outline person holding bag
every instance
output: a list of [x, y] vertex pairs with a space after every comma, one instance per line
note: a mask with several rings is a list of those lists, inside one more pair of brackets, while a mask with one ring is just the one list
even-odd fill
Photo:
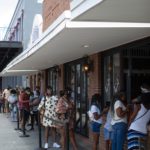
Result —
[[[74, 128], [75, 112], [75, 106], [73, 100], [71, 98], [71, 94], [72, 92], [70, 88], [68, 87], [62, 92], [61, 90], [61, 96], [58, 101], [57, 107], [56, 108], [56, 112], [58, 116], [58, 118], [62, 121], [68, 120], [69, 122], [69, 134], [70, 140], [72, 144], [73, 148], [73, 150], [77, 150], [77, 144], [75, 139]], [[66, 135], [65, 128], [66, 127], [62, 126], [60, 127], [61, 137], [60, 143], [61, 141], [62, 150], [66, 150], [66, 144], [65, 146], [66, 140]]]
[[[58, 98], [57, 97], [53, 95], [52, 87], [48, 86], [46, 90], [46, 94], [45, 95], [42, 99], [39, 105], [38, 109], [39, 111], [42, 110], [44, 114], [43, 115], [42, 124], [45, 128], [45, 143], [44, 148], [47, 149], [48, 149], [48, 143], [49, 133], [49, 129], [51, 129], [53, 137], [54, 140], [56, 140], [56, 126], [54, 121], [52, 121], [52, 119], [57, 120], [56, 111], [55, 111], [58, 100]], [[58, 144], [54, 141], [53, 146], [53, 147], [58, 148], [60, 148], [60, 145]]]
[[143, 85], [141, 88], [142, 92], [141, 96], [133, 100], [134, 108], [134, 110], [131, 116], [129, 121], [128, 138], [128, 150], [136, 150], [142, 148], [143, 150], [147, 150], [146, 149], [145, 145], [141, 141], [142, 138], [145, 142], [146, 141], [147, 135], [147, 125], [150, 120], [150, 87], [148, 92], [148, 85]]

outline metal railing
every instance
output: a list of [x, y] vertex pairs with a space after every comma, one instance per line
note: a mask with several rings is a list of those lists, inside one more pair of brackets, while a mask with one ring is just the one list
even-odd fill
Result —
[[15, 29], [6, 27], [0, 27], [0, 41], [8, 41], [9, 39], [6, 40], [5, 35], [6, 37], [6, 33], [8, 33], [10, 35], [13, 31]]
[[[65, 145], [66, 149], [67, 150], [71, 149], [70, 148], [69, 143], [69, 121], [67, 119], [64, 121], [59, 120], [55, 120], [52, 118], [51, 118], [44, 116], [45, 117], [50, 120], [54, 122], [54, 124], [58, 125], [59, 124], [60, 125], [61, 123], [62, 127], [63, 125], [66, 131], [66, 147]], [[35, 150], [42, 150], [43, 149], [42, 146], [42, 132], [41, 128], [42, 130], [42, 125], [40, 116], [40, 112], [38, 112], [38, 120], [39, 134], [39, 148]]]
[[21, 37], [22, 39], [21, 34], [22, 36], [21, 30], [17, 30], [14, 28], [4, 27], [0, 27], [0, 41], [21, 41]]

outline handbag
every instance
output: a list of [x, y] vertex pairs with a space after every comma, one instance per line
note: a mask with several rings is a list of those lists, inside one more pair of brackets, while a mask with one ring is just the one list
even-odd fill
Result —
[[44, 103], [40, 110], [39, 109], [40, 119], [41, 124], [42, 123], [45, 112], [45, 107], [46, 99], [44, 99]]

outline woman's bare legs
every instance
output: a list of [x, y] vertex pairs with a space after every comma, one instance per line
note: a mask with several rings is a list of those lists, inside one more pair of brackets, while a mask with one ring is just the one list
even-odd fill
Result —
[[65, 128], [63, 127], [61, 127], [60, 130], [61, 137], [60, 141], [62, 149], [63, 150], [65, 150], [66, 137]]
[[93, 149], [91, 150], [98, 150], [99, 140], [99, 134], [95, 133], [93, 133]]
[[49, 127], [45, 127], [45, 143], [48, 143], [49, 131]]
[[77, 144], [75, 139], [75, 135], [73, 129], [71, 129], [69, 130], [70, 134], [69, 132], [71, 142], [74, 150], [77, 150]]

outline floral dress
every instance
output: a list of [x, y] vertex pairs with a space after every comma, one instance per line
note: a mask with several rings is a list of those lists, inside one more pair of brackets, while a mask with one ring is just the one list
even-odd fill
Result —
[[58, 118], [63, 121], [64, 120], [68, 119], [69, 121], [69, 129], [75, 128], [74, 127], [75, 112], [75, 109], [73, 100], [68, 100], [63, 97], [61, 97], [58, 102], [57, 106], [56, 107], [56, 111], [58, 115]]
[[48, 126], [51, 127], [55, 127], [55, 125], [54, 121], [53, 121], [49, 118], [55, 119], [53, 120], [57, 120], [58, 119], [56, 113], [56, 111], [55, 111], [58, 100], [59, 99], [55, 96], [51, 96], [51, 97], [46, 96], [45, 99], [43, 99], [39, 105], [38, 110], [40, 110], [43, 106], [45, 109], [45, 110], [42, 122], [43, 126], [48, 127]]

